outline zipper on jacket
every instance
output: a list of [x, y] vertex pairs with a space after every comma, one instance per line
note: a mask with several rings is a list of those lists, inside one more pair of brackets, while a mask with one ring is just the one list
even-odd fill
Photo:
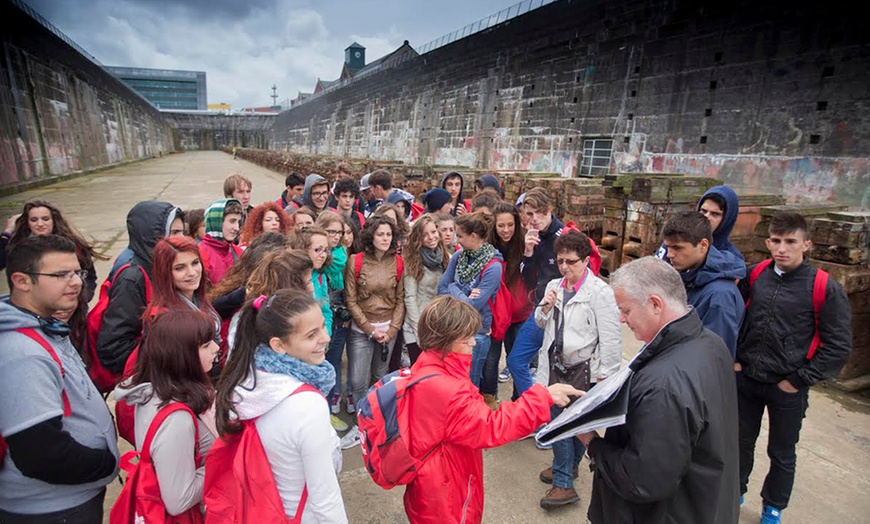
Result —
[[777, 285], [774, 292], [769, 310], [769, 312], [762, 336], [761, 342], [761, 346], [756, 357], [754, 365], [757, 371], [759, 364], [762, 354], [766, 348], [766, 339], [770, 324], [772, 321], [775, 311], [775, 306], [779, 291], [783, 283], [783, 277], [776, 275], [778, 279]]
[[459, 524], [465, 524], [467, 517], [467, 510], [470, 503], [472, 492], [472, 485], [473, 475], [470, 475], [468, 481], [466, 498], [462, 510], [462, 517]]

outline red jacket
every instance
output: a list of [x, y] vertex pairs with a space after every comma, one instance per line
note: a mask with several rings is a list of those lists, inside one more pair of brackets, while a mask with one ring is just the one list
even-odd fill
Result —
[[209, 235], [205, 235], [200, 244], [200, 252], [202, 265], [206, 269], [208, 278], [212, 285], [217, 284], [241, 256], [242, 252], [241, 248], [222, 239], [215, 239]]
[[471, 355], [450, 353], [442, 360], [439, 351], [424, 351], [412, 368], [412, 376], [441, 375], [418, 383], [408, 393], [410, 451], [413, 456], [424, 461], [414, 481], [407, 486], [404, 497], [405, 511], [411, 523], [455, 523], [476, 524], [482, 521], [484, 499], [482, 449], [496, 447], [522, 438], [550, 420], [551, 395], [543, 386], [536, 384], [514, 402], [503, 402], [498, 410], [491, 411], [469, 378]]

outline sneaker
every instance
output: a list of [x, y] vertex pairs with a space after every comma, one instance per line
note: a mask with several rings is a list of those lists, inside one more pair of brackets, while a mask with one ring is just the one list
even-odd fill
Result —
[[337, 393], [330, 396], [329, 405], [330, 403], [330, 411], [332, 415], [338, 415], [340, 412], [341, 396]]
[[340, 439], [340, 446], [342, 450], [350, 449], [360, 444], [360, 433], [356, 424]]
[[339, 432], [343, 432], [348, 430], [349, 426], [337, 416], [333, 413], [330, 417], [331, 424], [335, 431]]
[[410, 358], [407, 349], [403, 349], [400, 360], [400, 368], [410, 368], [411, 366]]
[[764, 505], [763, 510], [761, 517], [760, 524], [781, 524], [781, 511], [777, 509], [770, 506]]
[[[553, 472], [552, 467], [548, 467], [539, 474], [539, 479], [544, 483], [549, 484], [553, 484]], [[575, 466], [572, 471], [574, 479], [577, 479], [579, 475], [579, 469]]]
[[540, 501], [540, 505], [542, 508], [547, 510], [579, 502], [580, 498], [574, 488], [567, 488], [553, 487], [547, 491], [545, 495]]
[[355, 400], [352, 394], [348, 393], [347, 398], [346, 408], [346, 412], [349, 414], [354, 414], [356, 410]]
[[739, 498], [739, 506], [742, 507], [744, 503], [744, 497], [742, 494]]
[[506, 367], [499, 374], [497, 379], [499, 383], [504, 383], [510, 380], [511, 378], [511, 374], [510, 369]]

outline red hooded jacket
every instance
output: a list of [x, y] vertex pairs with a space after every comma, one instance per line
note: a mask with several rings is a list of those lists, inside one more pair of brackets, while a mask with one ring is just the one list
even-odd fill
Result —
[[415, 479], [407, 486], [404, 497], [405, 511], [411, 523], [481, 523], [484, 503], [482, 449], [496, 447], [522, 438], [550, 420], [551, 397], [546, 388], [537, 383], [514, 402], [504, 402], [496, 412], [491, 410], [469, 378], [471, 354], [450, 353], [442, 360], [439, 351], [424, 351], [412, 368], [412, 376], [439, 375], [416, 384], [408, 393], [410, 453], [423, 462]]

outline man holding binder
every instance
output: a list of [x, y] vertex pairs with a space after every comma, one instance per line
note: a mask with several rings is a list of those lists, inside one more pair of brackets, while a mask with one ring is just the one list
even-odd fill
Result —
[[621, 318], [645, 345], [630, 365], [633, 372], [625, 425], [608, 428], [603, 439], [593, 432], [579, 435], [593, 461], [594, 481], [588, 516], [592, 524], [634, 522], [656, 523], [673, 522], [718, 524], [738, 522], [738, 449], [736, 391], [731, 355], [721, 339], [703, 326], [697, 314], [688, 307], [685, 288], [677, 271], [661, 259], [645, 257], [622, 267], [610, 277]]

